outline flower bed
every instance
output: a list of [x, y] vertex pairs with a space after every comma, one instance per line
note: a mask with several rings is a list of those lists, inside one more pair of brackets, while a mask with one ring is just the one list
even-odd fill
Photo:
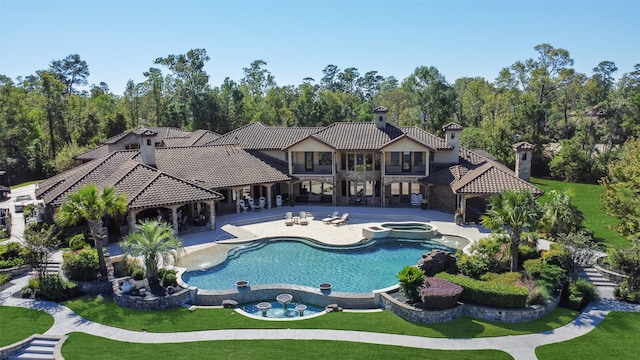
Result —
[[463, 291], [463, 287], [443, 279], [431, 277], [426, 279], [425, 284], [429, 286], [421, 288], [420, 292], [422, 303], [422, 307], [429, 310], [443, 310], [456, 307]]

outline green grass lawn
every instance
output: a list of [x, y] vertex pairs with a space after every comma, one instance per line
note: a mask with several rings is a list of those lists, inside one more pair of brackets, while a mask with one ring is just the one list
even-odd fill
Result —
[[[601, 185], [570, 183], [553, 180], [537, 178], [533, 178], [532, 183], [547, 193], [551, 190], [564, 191], [568, 191], [572, 198], [572, 202], [576, 206], [584, 213], [585, 217], [584, 226], [593, 232], [596, 240], [602, 243], [608, 248], [615, 246], [628, 246], [628, 240], [609, 228], [617, 223], [617, 219], [606, 214], [602, 209], [601, 199], [604, 194], [604, 189]], [[545, 201], [545, 195], [543, 195], [540, 201]]]
[[469, 359], [490, 360], [513, 359], [506, 352], [494, 350], [458, 351], [432, 350], [383, 345], [357, 343], [338, 341], [300, 340], [251, 340], [211, 341], [171, 344], [135, 344], [111, 340], [80, 333], [71, 333], [61, 351], [65, 359], [112, 359], [119, 354], [121, 358], [142, 359], [151, 357], [155, 360], [168, 359], [200, 359], [204, 358], [227, 359], [329, 359], [452, 359], [465, 360]]
[[53, 325], [54, 321], [53, 317], [47, 313], [43, 311], [17, 307], [5, 306], [0, 306], [0, 347], [8, 345], [27, 338], [34, 334], [41, 334], [47, 331]]
[[275, 322], [252, 319], [239, 314], [230, 309], [211, 309], [199, 308], [194, 313], [183, 307], [161, 311], [140, 311], [120, 307], [111, 299], [92, 296], [84, 296], [64, 304], [84, 318], [107, 325], [136, 331], [163, 332], [175, 332], [226, 329], [276, 329], [280, 328], [301, 329], [327, 329], [365, 331], [442, 338], [460, 338], [489, 337], [535, 333], [549, 330], [562, 326], [574, 319], [580, 313], [563, 308], [558, 308], [546, 317], [534, 321], [522, 323], [507, 323], [483, 321], [466, 317], [459, 318], [451, 322], [440, 324], [419, 324], [408, 322], [388, 311], [368, 313], [353, 313], [349, 312], [333, 313], [300, 321]]
[[640, 334], [640, 313], [611, 312], [594, 330], [580, 337], [560, 343], [542, 346], [536, 349], [536, 354], [538, 358], [542, 360], [563, 359], [640, 359], [640, 341], [638, 341], [638, 334]]
[[10, 187], [11, 189], [15, 189], [30, 185], [35, 184], [37, 184], [43, 181], [44, 180], [33, 180], [35, 181], [26, 182], [11, 186]]

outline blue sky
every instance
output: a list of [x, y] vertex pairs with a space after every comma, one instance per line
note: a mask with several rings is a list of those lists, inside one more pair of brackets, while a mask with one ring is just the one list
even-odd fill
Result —
[[263, 60], [279, 85], [299, 85], [306, 76], [319, 81], [326, 66], [332, 64], [341, 69], [356, 67], [361, 74], [374, 70], [383, 76], [393, 76], [402, 81], [419, 66], [434, 66], [452, 83], [462, 76], [481, 76], [492, 82], [501, 70], [517, 61], [536, 57], [533, 46], [543, 43], [568, 50], [575, 61], [574, 69], [588, 75], [601, 60], [613, 61], [618, 67], [617, 77], [633, 70], [633, 66], [640, 62], [640, 27], [638, 23], [640, 0], [579, 1], [575, 0], [429, 1], [322, 1], [318, 0], [258, 1], [176, 1], [104, 0], [66, 1], [0, 0], [0, 73], [14, 79], [49, 67], [50, 62], [77, 53], [88, 63], [90, 72], [89, 83], [106, 82], [114, 93], [121, 94], [128, 80], [144, 81], [143, 73], [155, 65], [167, 73], [165, 68], [153, 64], [154, 59], [172, 54], [184, 54], [192, 48], [204, 48], [211, 59], [205, 67], [212, 86], [219, 86], [226, 76], [238, 82], [253, 60]]

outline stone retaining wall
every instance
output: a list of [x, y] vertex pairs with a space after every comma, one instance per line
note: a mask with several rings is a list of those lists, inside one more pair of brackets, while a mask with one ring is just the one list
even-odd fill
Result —
[[619, 284], [625, 279], [627, 278], [627, 275], [621, 274], [614, 271], [609, 270], [602, 267], [602, 260], [607, 256], [602, 256], [596, 259], [596, 263], [593, 267], [598, 273], [610, 281]]
[[176, 292], [172, 294], [163, 296], [156, 296], [152, 294], [148, 294], [145, 296], [138, 296], [123, 294], [120, 287], [120, 282], [128, 279], [131, 277], [115, 279], [112, 282], [112, 289], [115, 303], [120, 306], [133, 309], [142, 310], [163, 310], [177, 307], [190, 302], [190, 289], [181, 288]]
[[244, 303], [274, 300], [279, 295], [284, 293], [291, 294], [295, 302], [301, 302], [324, 307], [330, 304], [336, 304], [341, 307], [345, 308], [360, 309], [371, 309], [378, 308], [373, 293], [351, 293], [327, 291], [305, 286], [286, 284], [272, 284], [270, 285], [258, 285], [225, 290], [210, 290], [194, 289], [194, 299], [191, 301], [197, 305], [216, 306], [221, 306], [224, 300], [234, 300], [240, 303]]
[[30, 271], [32, 266], [28, 265], [22, 265], [24, 266], [10, 268], [0, 269], [0, 273], [3, 274], [8, 274], [12, 277], [16, 277], [15, 276], [24, 274]]
[[462, 304], [454, 308], [445, 310], [433, 311], [426, 310], [400, 302], [388, 294], [382, 293], [380, 296], [380, 306], [392, 312], [405, 320], [418, 323], [439, 323], [451, 321], [462, 315], [484, 320], [504, 322], [522, 322], [531, 321], [542, 317], [548, 314], [556, 308], [560, 300], [560, 296], [558, 296], [550, 303], [546, 305], [536, 305], [525, 308], [513, 309], [488, 307], [472, 304]]
[[107, 281], [98, 281], [88, 282], [78, 281], [74, 281], [82, 292], [92, 294], [111, 294], [113, 291], [113, 286], [111, 282]]
[[416, 323], [442, 323], [454, 320], [462, 315], [464, 306], [461, 305], [451, 309], [443, 310], [431, 311], [409, 305], [399, 301], [388, 294], [382, 293], [380, 296], [381, 306], [385, 309], [390, 311], [405, 320]]

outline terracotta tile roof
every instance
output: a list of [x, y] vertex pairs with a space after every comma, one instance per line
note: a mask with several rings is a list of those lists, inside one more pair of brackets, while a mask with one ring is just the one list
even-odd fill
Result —
[[48, 205], [58, 206], [66, 201], [66, 196], [87, 184], [94, 183], [100, 185], [115, 172], [117, 171], [121, 164], [130, 159], [138, 153], [137, 151], [116, 151], [107, 156], [92, 161], [50, 178], [39, 184], [36, 193], [37, 198], [41, 199]]
[[453, 192], [463, 194], [495, 194], [507, 190], [521, 191], [527, 189], [540, 196], [543, 192], [532, 184], [519, 178], [514, 172], [504, 165], [490, 158], [482, 156], [480, 153], [463, 148], [461, 148], [460, 165], [455, 165], [436, 172], [425, 178], [424, 181], [428, 183], [441, 184], [449, 184]]
[[448, 144], [447, 144], [446, 140], [437, 136], [417, 127], [401, 127], [402, 131], [403, 131], [410, 137], [430, 148], [436, 150], [450, 150], [454, 148]]
[[105, 185], [114, 186], [117, 192], [127, 195], [129, 209], [136, 209], [177, 204], [188, 202], [220, 200], [224, 197], [221, 194], [171, 176], [158, 170], [139, 163], [133, 160], [129, 160], [121, 165], [119, 169], [108, 179], [105, 181]]
[[81, 160], [90, 160], [94, 159], [108, 155], [109, 151], [108, 145], [101, 145], [95, 148], [94, 148], [74, 157], [74, 159]]
[[188, 137], [177, 137], [173, 138], [166, 138], [162, 140], [162, 141], [166, 147], [170, 147], [183, 146], [183, 144], [190, 138]]
[[219, 138], [221, 135], [211, 131], [207, 130], [195, 130], [191, 135], [182, 145], [183, 146], [205, 145]]
[[267, 126], [261, 123], [252, 123], [220, 136], [221, 137], [208, 143], [208, 145], [238, 145], [245, 149], [274, 150], [280, 150], [288, 147], [293, 144], [322, 129], [318, 127], [273, 127]]
[[524, 141], [512, 145], [512, 147], [514, 151], [523, 150], [532, 150], [536, 147], [534, 145]]
[[456, 123], [451, 122], [443, 126], [443, 131], [451, 130], [452, 131], [459, 131], [463, 130], [463, 127], [460, 125]]
[[387, 108], [383, 106], [379, 106], [373, 109], [374, 114], [375, 113], [387, 113], [389, 111], [388, 108]]
[[[291, 179], [286, 173], [261, 159], [254, 156], [236, 145], [213, 145], [209, 146], [178, 147], [170, 148], [156, 148], [156, 165], [159, 170], [176, 177], [199, 185], [208, 189], [214, 189], [245, 186], [264, 183], [286, 181]], [[141, 161], [138, 155], [135, 160]]]

